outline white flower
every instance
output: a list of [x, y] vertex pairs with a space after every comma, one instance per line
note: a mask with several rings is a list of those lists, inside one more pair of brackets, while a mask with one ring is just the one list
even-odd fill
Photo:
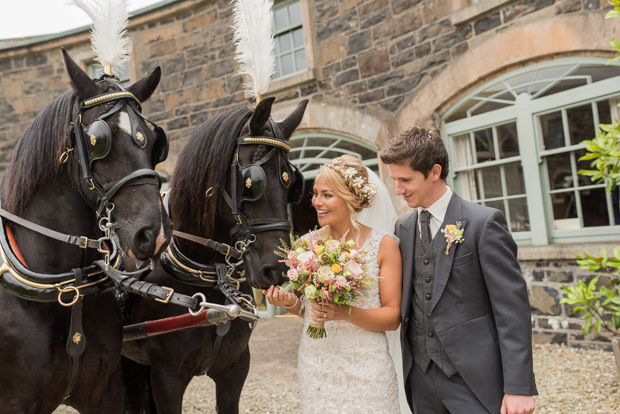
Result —
[[322, 266], [318, 269], [317, 274], [317, 278], [319, 282], [324, 283], [331, 281], [334, 278], [334, 274], [330, 266]]
[[307, 286], [304, 290], [304, 293], [307, 298], [314, 298], [317, 292], [317, 290], [313, 285], [309, 285], [311, 286]]

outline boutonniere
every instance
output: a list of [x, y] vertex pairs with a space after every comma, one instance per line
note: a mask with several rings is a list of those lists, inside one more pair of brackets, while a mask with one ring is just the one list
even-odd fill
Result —
[[453, 244], [457, 244], [463, 242], [463, 231], [461, 228], [461, 222], [459, 221], [454, 225], [452, 224], [448, 225], [443, 229], [441, 231], [445, 236], [447, 242], [447, 246], [445, 252], [446, 256], [449, 254], [449, 250]]

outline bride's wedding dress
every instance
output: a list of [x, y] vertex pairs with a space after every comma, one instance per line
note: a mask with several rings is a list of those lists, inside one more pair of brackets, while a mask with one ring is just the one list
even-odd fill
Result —
[[[311, 318], [310, 301], [305, 306], [305, 318], [299, 350], [298, 374], [301, 394], [301, 405], [302, 413], [332, 414], [337, 413], [366, 414], [400, 414], [397, 378], [393, 362], [390, 356], [385, 332], [373, 332], [343, 321], [329, 321], [325, 323], [326, 337], [321, 339], [313, 339], [305, 334]], [[367, 272], [376, 276], [379, 270], [377, 260], [379, 245], [385, 234], [376, 230], [372, 229], [360, 250], [368, 251], [367, 257], [370, 261]], [[378, 283], [375, 283], [367, 296], [360, 296], [354, 306], [363, 308], [380, 308], [381, 304]]]

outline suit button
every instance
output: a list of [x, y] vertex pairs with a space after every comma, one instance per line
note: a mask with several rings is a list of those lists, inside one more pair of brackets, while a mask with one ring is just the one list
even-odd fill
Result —
[[429, 294], [427, 294], [426, 297], [427, 300], [430, 300], [431, 299], [431, 295]]
[[434, 336], [433, 332], [428, 332], [428, 336], [432, 338]]
[[431, 313], [430, 312], [426, 314], [427, 318], [430, 318], [431, 317]]
[[430, 283], [431, 279], [427, 277], [425, 280], [426, 283]]
[[427, 259], [425, 259], [423, 263], [426, 265], [430, 264], [429, 263], [429, 260]]

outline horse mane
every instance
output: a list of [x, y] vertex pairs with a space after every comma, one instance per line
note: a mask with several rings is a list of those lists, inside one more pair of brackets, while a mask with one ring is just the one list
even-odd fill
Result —
[[[207, 120], [193, 133], [184, 149], [179, 156], [170, 184], [171, 192], [169, 200], [170, 214], [173, 222], [178, 223], [184, 220], [191, 223], [191, 232], [202, 237], [212, 238], [217, 206], [222, 200], [222, 191], [225, 187], [228, 177], [228, 173], [237, 139], [245, 123], [250, 119], [252, 111], [247, 109], [238, 109], [220, 113]], [[212, 196], [206, 198], [206, 191], [212, 187]], [[189, 230], [186, 226], [183, 231]]]
[[59, 162], [59, 158], [66, 149], [67, 145], [67, 134], [71, 119], [73, 90], [69, 90], [51, 102], [39, 113], [18, 142], [12, 156], [11, 161], [0, 184], [0, 198], [2, 202], [2, 208], [17, 215], [21, 215], [32, 195], [57, 176], [62, 166]]

